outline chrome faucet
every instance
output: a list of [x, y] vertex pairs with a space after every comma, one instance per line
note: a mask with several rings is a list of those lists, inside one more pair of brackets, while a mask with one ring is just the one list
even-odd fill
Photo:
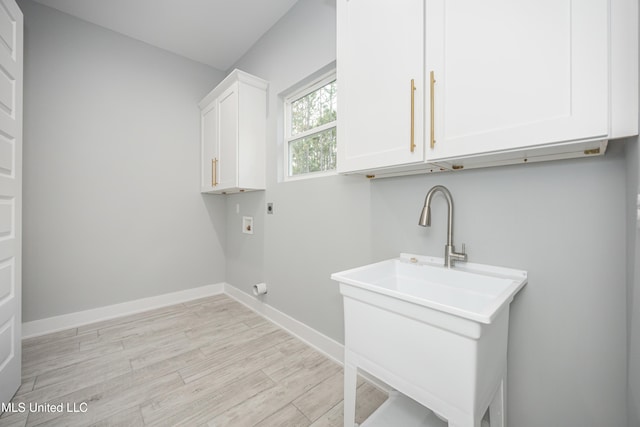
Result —
[[445, 196], [448, 206], [448, 214], [447, 243], [445, 247], [444, 264], [447, 268], [453, 267], [455, 261], [467, 261], [467, 256], [464, 243], [462, 245], [462, 253], [455, 252], [455, 248], [453, 244], [453, 202], [451, 194], [447, 188], [440, 185], [436, 185], [430, 189], [426, 196], [424, 206], [422, 210], [418, 224], [420, 226], [426, 227], [431, 225], [431, 209], [430, 211], [431, 200], [434, 194], [439, 191]]

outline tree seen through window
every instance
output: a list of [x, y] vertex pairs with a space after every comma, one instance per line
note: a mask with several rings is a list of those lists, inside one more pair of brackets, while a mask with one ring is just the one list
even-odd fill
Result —
[[289, 159], [289, 176], [309, 173], [336, 170], [336, 149], [337, 89], [336, 81], [334, 80], [290, 102], [290, 124], [288, 145]]

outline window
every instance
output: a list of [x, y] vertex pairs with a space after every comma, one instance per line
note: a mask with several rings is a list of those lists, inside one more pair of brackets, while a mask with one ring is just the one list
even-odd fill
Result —
[[323, 176], [336, 173], [336, 160], [337, 88], [335, 70], [285, 98], [284, 104], [285, 108], [285, 163], [287, 170], [285, 179], [316, 176]]

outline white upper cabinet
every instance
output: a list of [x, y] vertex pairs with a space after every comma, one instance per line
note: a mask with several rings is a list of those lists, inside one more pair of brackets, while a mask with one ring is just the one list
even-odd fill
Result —
[[[409, 130], [408, 95], [397, 94], [416, 71], [413, 59], [423, 60], [415, 97], [416, 131], [416, 156], [413, 160], [453, 169], [603, 154], [607, 140], [638, 134], [638, 0], [426, 0], [374, 2], [359, 0], [338, 0], [338, 77], [340, 106], [339, 169], [344, 172], [369, 171], [408, 163], [406, 156], [397, 161], [394, 153], [399, 152]], [[412, 52], [424, 41], [424, 56]]]
[[239, 70], [235, 70], [200, 102], [201, 114], [201, 192], [223, 194], [254, 190], [265, 190], [266, 103], [267, 82]]
[[424, 162], [424, 5], [422, 1], [410, 0], [381, 1], [361, 0], [338, 0], [337, 7], [338, 30], [337, 61], [338, 105], [338, 172], [347, 172]]
[[429, 158], [446, 158], [564, 141], [607, 138], [609, 131], [608, 108], [608, 0], [572, 1], [568, 0], [489, 0], [480, 2], [471, 0], [428, 0], [427, 5], [427, 26], [430, 35], [427, 39], [427, 66], [435, 75], [435, 144]]

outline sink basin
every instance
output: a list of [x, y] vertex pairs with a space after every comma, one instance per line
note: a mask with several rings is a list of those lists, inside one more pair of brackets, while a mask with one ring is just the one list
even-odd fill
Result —
[[344, 426], [353, 425], [358, 369], [366, 372], [447, 420], [450, 427], [478, 427], [488, 408], [492, 425], [504, 426], [504, 407], [510, 303], [516, 294], [527, 282], [527, 272], [518, 270], [470, 263], [458, 263], [452, 270], [443, 267], [443, 259], [402, 253], [400, 257], [332, 274], [331, 278], [339, 283], [343, 298], [345, 330], [344, 395]]
[[442, 258], [436, 258], [402, 253], [399, 258], [392, 259], [332, 274], [333, 280], [410, 302], [481, 323], [491, 323], [500, 311], [511, 302], [514, 296], [527, 282], [527, 273], [519, 270], [469, 263], [460, 263], [451, 269], [444, 268]]

